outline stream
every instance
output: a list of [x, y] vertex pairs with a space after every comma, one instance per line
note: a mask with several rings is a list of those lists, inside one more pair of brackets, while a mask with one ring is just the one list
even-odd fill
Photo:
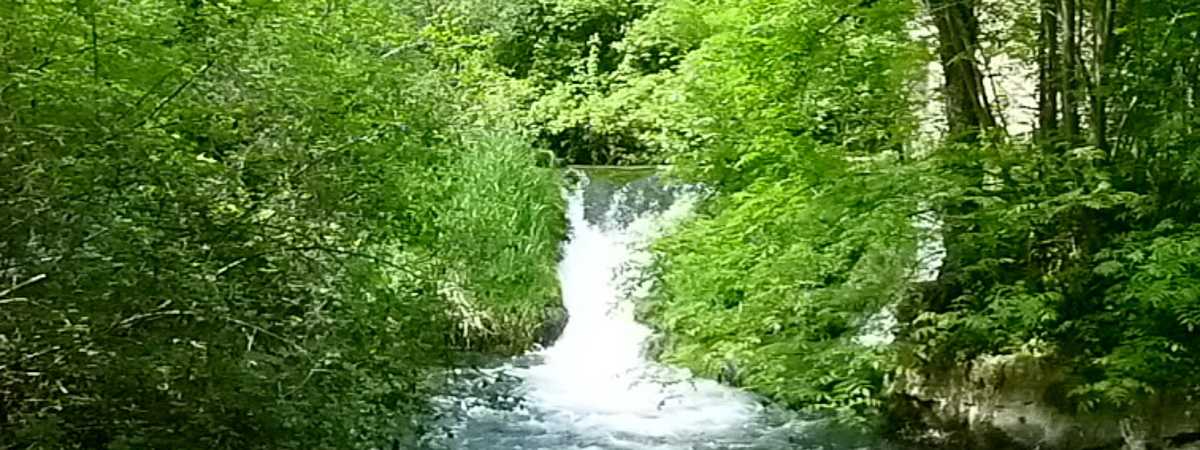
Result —
[[869, 449], [890, 448], [877, 440], [838, 429], [825, 420], [803, 416], [772, 406], [750, 393], [709, 380], [693, 377], [688, 371], [654, 362], [644, 354], [653, 333], [634, 319], [633, 303], [647, 291], [642, 275], [649, 260], [648, 242], [689, 213], [701, 190], [687, 186], [664, 186], [654, 174], [607, 176], [595, 171], [576, 171], [579, 181], [567, 192], [570, 233], [559, 268], [564, 304], [571, 316], [561, 336], [552, 346], [489, 368], [456, 371], [450, 390], [435, 400], [441, 416], [440, 431], [431, 439], [435, 448], [473, 450], [564, 450]]

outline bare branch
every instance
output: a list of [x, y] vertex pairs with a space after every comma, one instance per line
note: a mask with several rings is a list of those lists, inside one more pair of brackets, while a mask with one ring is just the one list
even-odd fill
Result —
[[20, 289], [47, 278], [47, 274], [40, 274], [25, 280], [25, 281], [15, 285], [11, 288], [1, 291], [0, 292], [0, 297], [6, 296]]

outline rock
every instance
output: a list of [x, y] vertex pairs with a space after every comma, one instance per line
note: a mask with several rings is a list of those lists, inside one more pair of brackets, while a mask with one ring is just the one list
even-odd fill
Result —
[[942, 437], [943, 448], [1088, 450], [1097, 449], [1121, 449], [1138, 450], [1162, 448], [1183, 449], [1195, 442], [1191, 436], [1200, 436], [1200, 421], [1195, 420], [1200, 408], [1185, 395], [1175, 396], [1168, 395], [1138, 407], [1135, 417], [1114, 415], [1101, 412], [1087, 414], [1061, 409], [1047, 399], [1058, 398], [1068, 378], [1062, 369], [1043, 359], [1030, 356], [1005, 355], [981, 358], [966, 366], [935, 374], [903, 373], [893, 385], [894, 398], [905, 407], [893, 407], [892, 421], [908, 423], [897, 427], [900, 432], [910, 434], [924, 429], [926, 435]]
[[661, 333], [654, 333], [651, 337], [647, 339], [643, 345], [642, 354], [647, 360], [658, 361], [667, 348], [667, 338]]
[[555, 307], [546, 307], [545, 309], [543, 322], [538, 337], [538, 343], [544, 347], [547, 347], [554, 343], [561, 335], [565, 328], [569, 319], [568, 311], [564, 307], [559, 306]]
[[740, 375], [735, 362], [729, 359], [726, 359], [722, 361], [720, 372], [718, 373], [717, 380], [730, 386], [739, 387], [740, 383]]

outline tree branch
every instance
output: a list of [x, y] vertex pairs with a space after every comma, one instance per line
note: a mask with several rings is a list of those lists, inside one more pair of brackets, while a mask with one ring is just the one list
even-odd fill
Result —
[[39, 274], [11, 287], [11, 288], [1, 291], [0, 292], [0, 297], [6, 296], [22, 288], [47, 278], [47, 274]]
[[154, 109], [144, 118], [129, 129], [135, 129], [145, 124], [151, 120], [169, 104], [174, 100], [185, 90], [194, 83], [197, 79], [205, 74], [214, 64], [215, 60], [209, 60], [198, 72], [194, 74], [182, 83], [169, 95], [158, 103]]

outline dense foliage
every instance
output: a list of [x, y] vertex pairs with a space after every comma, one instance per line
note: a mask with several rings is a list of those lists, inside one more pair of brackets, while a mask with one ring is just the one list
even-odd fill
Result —
[[[1198, 215], [1198, 132], [1197, 99], [1200, 77], [1195, 63], [1200, 54], [1195, 44], [1200, 28], [1193, 1], [1165, 2], [1153, 5], [1130, 2], [1074, 3], [1063, 2], [1084, 33], [1075, 32], [1076, 45], [1056, 45], [1051, 32], [1040, 34], [1041, 111], [1035, 136], [987, 138], [988, 143], [953, 147], [944, 150], [936, 177], [951, 233], [948, 237], [947, 268], [935, 288], [916, 303], [910, 351], [923, 366], [961, 363], [986, 354], [1029, 354], [1066, 367], [1071, 375], [1062, 387], [1061, 406], [1126, 414], [1159, 414], [1146, 404], [1163, 404], [1194, 393], [1200, 382], [1192, 369], [1200, 360], [1200, 336], [1195, 333], [1200, 276], [1194, 261]], [[1058, 50], [1079, 52], [1078, 45], [1092, 45], [1092, 54], [1052, 56]], [[1046, 14], [1040, 23], [1053, 26], [1055, 15]]]
[[[683, 178], [707, 183], [718, 191], [695, 220], [659, 244], [659, 291], [646, 307], [647, 317], [673, 340], [665, 358], [804, 408], [831, 411], [857, 424], [873, 421], [893, 400], [889, 378], [902, 372], [939, 373], [995, 355], [1022, 355], [1065, 370], [1069, 375], [1046, 396], [1059, 408], [1116, 414], [1158, 414], [1151, 406], [1200, 387], [1193, 368], [1200, 360], [1196, 329], [1199, 272], [1194, 264], [1196, 227], [1197, 61], [1195, 42], [1200, 21], [1185, 1], [1154, 6], [1123, 2], [1068, 5], [1078, 28], [1069, 36], [1044, 32], [1066, 12], [1038, 16], [1040, 5], [1016, 5], [1005, 13], [980, 13], [999, 4], [960, 3], [726, 1], [723, 15], [705, 15], [703, 7], [691, 8], [712, 32], [672, 71], [667, 100], [649, 107], [677, 109], [670, 135], [695, 137], [681, 145], [663, 147]], [[987, 58], [998, 54], [1025, 59], [1042, 74], [1036, 86], [1042, 104], [1033, 133], [1008, 132], [1003, 124], [1010, 114], [979, 88], [988, 77]], [[932, 55], [941, 55], [944, 142], [933, 147], [914, 132], [922, 109], [908, 99], [915, 90], [914, 64], [924, 60], [911, 46], [922, 18], [911, 13], [916, 5], [932, 11]], [[894, 314], [899, 317], [898, 340], [886, 346], [865, 338], [872, 324]], [[944, 241], [946, 250], [935, 279], [921, 279], [929, 255], [917, 252], [918, 244]], [[677, 15], [684, 2], [665, 2], [662, 8]]]
[[564, 226], [557, 174], [537, 166], [537, 152], [506, 128], [487, 129], [463, 119], [470, 104], [462, 83], [482, 76], [466, 66], [447, 66], [438, 35], [422, 25], [426, 13], [399, 2], [326, 1], [7, 1], [0, 8], [0, 172], [0, 274], [0, 448], [389, 448], [412, 436], [425, 405], [427, 371], [447, 364], [453, 350], [518, 351], [532, 344], [546, 308], [558, 302], [553, 268]]
[[[1200, 361], [1197, 327], [1196, 182], [1198, 30], [1195, 2], [1065, 1], [1021, 2], [943, 1], [664, 0], [633, 2], [529, 0], [511, 5], [509, 19], [492, 22], [493, 60], [508, 69], [515, 95], [513, 116], [529, 134], [576, 162], [668, 162], [682, 180], [707, 184], [714, 191], [693, 220], [657, 245], [656, 292], [643, 306], [643, 316], [670, 338], [663, 359], [749, 388], [797, 407], [830, 412], [857, 424], [873, 423], [901, 393], [891, 381], [904, 373], [943, 374], [998, 355], [1029, 357], [1068, 373], [1046, 398], [1062, 409], [1141, 415], [1149, 405], [1200, 385], [1191, 368]], [[867, 331], [896, 317], [895, 342]], [[941, 86], [928, 93], [927, 79]], [[927, 250], [944, 243], [944, 254]], [[926, 106], [926, 94], [940, 101]]]
[[683, 176], [717, 187], [720, 193], [701, 212], [701, 217], [658, 245], [660, 289], [646, 309], [650, 320], [673, 338], [668, 358], [705, 374], [718, 375], [799, 408], [830, 411], [848, 420], [858, 420], [879, 407], [888, 353], [854, 341], [865, 318], [903, 296], [909, 267], [913, 265], [913, 230], [907, 217], [916, 207], [906, 183], [913, 171], [901, 166], [915, 121], [905, 87], [916, 74], [919, 48], [909, 44], [905, 28], [914, 11], [908, 2], [880, 2], [864, 8], [853, 2], [741, 2], [741, 20], [724, 26], [685, 59], [679, 70], [681, 96], [693, 112], [698, 141], [670, 155]]
[[1200, 190], [1200, 17], [1194, 0], [864, 0], [452, 0], [447, 2], [274, 0], [25, 0], [0, 5], [0, 230], [0, 448], [377, 448], [410, 442], [430, 393], [426, 375], [464, 351], [515, 353], [531, 346], [558, 300], [553, 268], [565, 224], [554, 162], [671, 165], [678, 180], [705, 184], [710, 193], [691, 219], [656, 244], [652, 295], [641, 304], [641, 316], [667, 337], [663, 359], [793, 406], [875, 426], [906, 395], [895, 379], [953, 374], [993, 357], [1025, 357], [1064, 374], [1044, 397], [1058, 409], [1136, 416], [1197, 391], [1200, 381]]

